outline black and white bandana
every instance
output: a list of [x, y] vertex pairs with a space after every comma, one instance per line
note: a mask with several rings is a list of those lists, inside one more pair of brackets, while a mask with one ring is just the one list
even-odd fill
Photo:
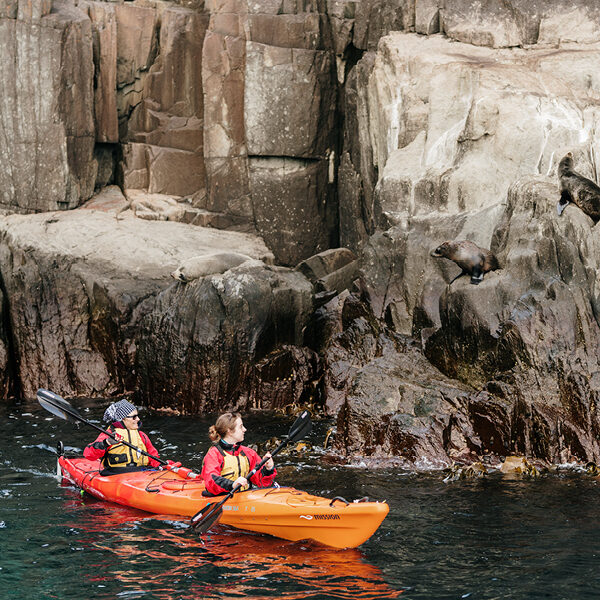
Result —
[[133, 404], [126, 400], [123, 399], [110, 405], [109, 405], [104, 414], [103, 421], [107, 423], [117, 422], [121, 421], [131, 413], [137, 410]]

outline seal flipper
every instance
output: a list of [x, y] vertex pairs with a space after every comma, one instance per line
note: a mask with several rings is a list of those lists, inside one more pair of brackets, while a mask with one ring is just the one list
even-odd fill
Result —
[[464, 275], [468, 275], [467, 271], [463, 270], [457, 276], [448, 283], [448, 285], [450, 285], [456, 280], [462, 276]]
[[560, 216], [566, 207], [571, 201], [571, 197], [570, 193], [566, 190], [563, 190], [561, 194], [561, 198], [557, 204], [557, 212], [559, 216]]

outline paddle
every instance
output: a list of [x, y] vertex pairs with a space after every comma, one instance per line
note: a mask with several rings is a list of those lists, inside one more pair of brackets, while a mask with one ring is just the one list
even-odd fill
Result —
[[[209, 503], [200, 511], [195, 514], [191, 520], [191, 526], [200, 535], [207, 532], [219, 519], [223, 512], [223, 506], [238, 490], [242, 486], [238, 485], [231, 490], [221, 501], [216, 504]], [[279, 453], [285, 446], [291, 442], [296, 441], [310, 433], [312, 426], [309, 412], [305, 410], [300, 415], [293, 424], [289, 430], [287, 439], [281, 442], [271, 454], [272, 457]], [[248, 480], [257, 472], [261, 469], [268, 460], [267, 458], [258, 463], [245, 478]]]
[[[51, 391], [44, 389], [38, 389], [37, 394], [38, 401], [42, 407], [54, 415], [65, 420], [75, 422], [81, 422], [90, 426], [114, 439], [112, 434], [82, 417], [66, 400]], [[153, 459], [164, 465], [168, 465], [168, 463], [156, 456], [152, 455], [129, 443], [122, 439], [117, 441], [141, 454]]]

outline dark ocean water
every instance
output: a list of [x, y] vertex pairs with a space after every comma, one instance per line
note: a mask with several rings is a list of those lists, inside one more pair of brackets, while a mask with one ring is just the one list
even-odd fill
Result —
[[[333, 466], [324, 461], [320, 449], [328, 424], [319, 422], [310, 438], [316, 449], [304, 458], [279, 457], [278, 481], [319, 495], [387, 499], [391, 512], [375, 535], [357, 550], [335, 550], [313, 544], [289, 542], [219, 526], [202, 541], [189, 529], [187, 519], [157, 517], [99, 501], [57, 481], [54, 448], [61, 439], [70, 453], [80, 453], [96, 432], [51, 417], [35, 403], [12, 404], [0, 408], [3, 426], [0, 441], [0, 598], [25, 600], [106, 598], [181, 599], [212, 598], [345, 599], [533, 599], [545, 598], [574, 600], [600, 597], [600, 489], [597, 478], [568, 472], [528, 479], [491, 476], [484, 479], [443, 483], [444, 473], [420, 474]], [[209, 444], [206, 431], [212, 420], [142, 414], [145, 429], [165, 459], [170, 457], [198, 470]], [[285, 435], [292, 421], [279, 417], [256, 415], [246, 417], [248, 443]], [[86, 417], [99, 422], [104, 407], [76, 405]]]

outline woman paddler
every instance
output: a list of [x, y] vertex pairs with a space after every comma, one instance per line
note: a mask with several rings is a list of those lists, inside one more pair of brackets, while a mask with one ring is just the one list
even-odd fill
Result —
[[229, 492], [237, 485], [241, 486], [240, 491], [245, 490], [251, 487], [267, 487], [272, 485], [277, 474], [270, 453], [266, 453], [264, 458], [269, 458], [264, 466], [247, 481], [246, 477], [249, 473], [261, 460], [260, 456], [251, 448], [241, 445], [246, 431], [240, 413], [227, 412], [219, 416], [215, 424], [209, 428], [209, 437], [216, 444], [208, 450], [203, 462], [202, 477], [205, 483], [207, 495], [217, 495]]
[[140, 430], [141, 424], [136, 407], [127, 400], [123, 399], [108, 406], [103, 417], [103, 421], [110, 424], [107, 429], [111, 436], [101, 433], [94, 442], [88, 445], [84, 450], [84, 457], [93, 460], [101, 459], [102, 470], [100, 475], [108, 475], [136, 471], [159, 466], [159, 462], [144, 455], [121, 443], [120, 440], [124, 440], [142, 450], [157, 457], [158, 453], [146, 434]]

